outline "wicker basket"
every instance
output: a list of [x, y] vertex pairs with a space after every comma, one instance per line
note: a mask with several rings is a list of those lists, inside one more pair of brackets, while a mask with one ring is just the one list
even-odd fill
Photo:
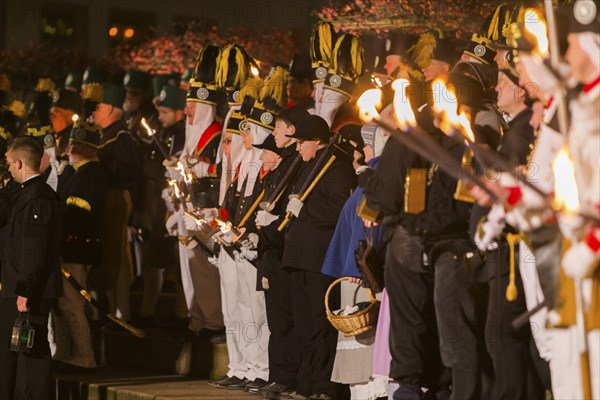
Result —
[[369, 291], [370, 303], [365, 309], [353, 314], [347, 315], [336, 315], [332, 313], [329, 307], [329, 295], [334, 286], [345, 280], [351, 280], [347, 277], [343, 277], [338, 279], [331, 284], [328, 289], [325, 296], [325, 306], [327, 318], [333, 326], [347, 337], [354, 336], [367, 331], [375, 327], [376, 326], [379, 310], [380, 303], [376, 298], [374, 294], [369, 288], [364, 288]]

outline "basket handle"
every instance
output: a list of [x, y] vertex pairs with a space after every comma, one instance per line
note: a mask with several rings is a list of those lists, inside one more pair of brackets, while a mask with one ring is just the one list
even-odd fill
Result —
[[[343, 277], [338, 279], [331, 283], [326, 292], [324, 302], [326, 313], [327, 315], [331, 316], [332, 314], [329, 307], [329, 296], [331, 291], [335, 286], [343, 281], [348, 281], [352, 278], [348, 277]], [[371, 304], [372, 303], [376, 301], [376, 299], [375, 295], [372, 290], [368, 287], [363, 286], [364, 289], [368, 290], [370, 299]]]

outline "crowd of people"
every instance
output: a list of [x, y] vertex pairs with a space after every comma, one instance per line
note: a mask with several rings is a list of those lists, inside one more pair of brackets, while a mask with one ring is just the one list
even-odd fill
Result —
[[[0, 305], [0, 398], [47, 398], [52, 391], [52, 368], [57, 364], [96, 368], [85, 296], [70, 282], [73, 278], [117, 318], [142, 328], [154, 326], [157, 298], [166, 282], [177, 282], [185, 310], [178, 312], [189, 339], [227, 344], [229, 359], [227, 376], [209, 383], [226, 391], [244, 390], [266, 399], [600, 399], [600, 312], [598, 308], [600, 232], [600, 27], [597, 0], [577, 0], [548, 10], [542, 2], [498, 6], [468, 42], [400, 29], [365, 42], [356, 34], [336, 32], [327, 21], [314, 26], [307, 54], [298, 53], [290, 63], [275, 64], [263, 78], [260, 63], [237, 44], [199, 48], [195, 67], [178, 76], [128, 70], [121, 85], [91, 66], [81, 75], [69, 73], [62, 88], [43, 78], [26, 98], [11, 91], [9, 76], [0, 79], [0, 142], [5, 163], [0, 200], [2, 251]], [[25, 315], [37, 330], [31, 351], [10, 351], [13, 323]], [[143, 299], [139, 311], [130, 310], [130, 289], [134, 275], [143, 278]], [[348, 332], [334, 322], [345, 316], [359, 324]], [[29, 385], [15, 385], [18, 361]]]

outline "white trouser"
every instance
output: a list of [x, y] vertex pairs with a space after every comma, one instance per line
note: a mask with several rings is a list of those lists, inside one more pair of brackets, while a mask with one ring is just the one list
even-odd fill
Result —
[[266, 321], [266, 311], [263, 292], [256, 292], [256, 269], [245, 260], [237, 262], [233, 259], [221, 248], [218, 265], [220, 275], [222, 307], [226, 332], [226, 338], [229, 356], [229, 370], [227, 375], [254, 380], [258, 378], [268, 380], [268, 343], [269, 333]]
[[[555, 400], [572, 399], [583, 399], [580, 356], [577, 329], [574, 325], [567, 329], [552, 329], [552, 358], [550, 364], [553, 392]], [[592, 399], [600, 400], [600, 330], [595, 329], [587, 333], [587, 344], [592, 393]], [[586, 279], [582, 281], [581, 292], [584, 309], [588, 311], [592, 297], [592, 279]]]
[[243, 300], [249, 304], [250, 314], [244, 316], [240, 337], [245, 344], [247, 374], [246, 378], [253, 380], [259, 378], [267, 381], [269, 376], [268, 353], [268, 345], [270, 333], [267, 322], [264, 292], [256, 290], [257, 284], [257, 271], [255, 267], [243, 258], [235, 265], [238, 269], [238, 276], [240, 279], [240, 286], [243, 296]]
[[[551, 329], [550, 332], [552, 336], [552, 357], [550, 361], [551, 376], [554, 399], [561, 400], [582, 399], [584, 398], [582, 390], [580, 356], [578, 350], [577, 336], [575, 326], [568, 329]], [[600, 330], [595, 330], [588, 333], [588, 348], [592, 394], [592, 399], [600, 399]]]
[[[536, 267], [536, 263], [535, 256], [522, 240], [519, 244], [519, 265], [527, 308], [528, 312], [544, 301], [544, 295], [542, 291]], [[545, 307], [530, 317], [531, 331], [537, 348], [541, 357], [546, 361], [550, 361], [552, 351], [551, 348], [551, 335], [546, 327], [548, 309]]]

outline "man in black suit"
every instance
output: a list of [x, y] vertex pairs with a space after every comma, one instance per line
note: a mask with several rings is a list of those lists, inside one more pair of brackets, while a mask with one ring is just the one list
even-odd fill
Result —
[[[41, 175], [39, 170], [43, 151], [42, 146], [33, 138], [22, 137], [15, 140], [6, 153], [10, 173], [21, 188], [15, 201], [12, 205], [3, 240], [4, 244], [1, 273], [2, 289], [0, 293], [0, 398], [5, 399], [19, 398], [48, 399], [52, 396], [52, 374], [50, 350], [47, 338], [48, 334], [47, 326], [49, 313], [52, 304], [62, 293], [59, 265], [60, 259], [60, 238], [61, 224], [59, 198]], [[28, 354], [9, 351], [12, 327], [20, 313], [28, 313], [29, 320], [35, 330], [34, 346]], [[17, 362], [21, 363], [19, 370], [24, 376], [17, 379], [26, 382], [25, 386], [16, 391]]]
[[[330, 380], [334, 362], [337, 339], [337, 332], [327, 320], [324, 305], [325, 294], [333, 279], [321, 273], [322, 264], [337, 223], [342, 208], [356, 185], [356, 178], [350, 163], [338, 157], [331, 165], [314, 188], [309, 197], [301, 201], [298, 195], [291, 195], [286, 210], [296, 217], [286, 234], [282, 262], [282, 266], [289, 270], [291, 283], [290, 291], [294, 322], [301, 358], [297, 378], [296, 395], [307, 396], [323, 399], [341, 398], [338, 393], [339, 388]], [[309, 171], [324, 152], [331, 134], [328, 126], [324, 119], [318, 116], [308, 116], [299, 126], [293, 134], [289, 136], [298, 140], [297, 150], [305, 162]], [[331, 295], [331, 304], [339, 304], [339, 290]], [[282, 394], [279, 399], [296, 398], [293, 394], [288, 396]]]

